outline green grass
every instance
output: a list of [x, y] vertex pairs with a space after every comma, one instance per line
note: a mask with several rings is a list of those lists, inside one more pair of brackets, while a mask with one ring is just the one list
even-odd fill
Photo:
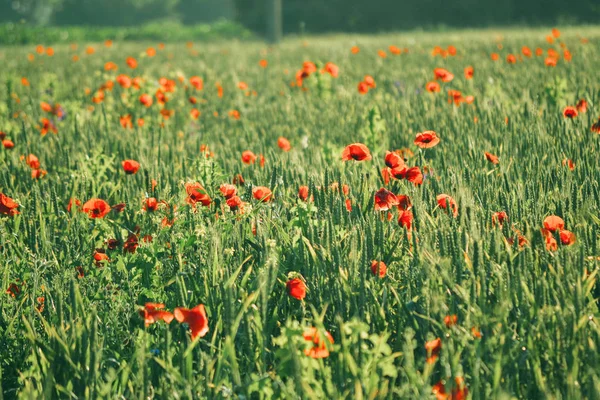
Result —
[[[520, 54], [521, 46], [562, 49], [545, 41], [546, 30], [451, 31], [442, 35], [424, 33], [292, 38], [273, 48], [258, 42], [173, 43], [152, 58], [143, 55], [155, 42], [80, 43], [75, 51], [66, 44], [54, 46], [54, 57], [37, 55], [34, 45], [1, 48], [0, 128], [16, 147], [0, 150], [0, 191], [19, 203], [20, 215], [0, 217], [0, 367], [3, 398], [435, 398], [431, 386], [441, 381], [450, 393], [458, 376], [463, 378], [471, 398], [599, 398], [600, 376], [597, 273], [600, 262], [600, 135], [589, 130], [600, 114], [599, 27], [563, 28], [561, 39], [574, 56], [570, 63], [561, 58], [555, 68], [545, 67], [543, 57], [526, 58], [511, 66], [505, 60], [509, 53]], [[374, 211], [374, 193], [384, 185], [380, 175], [385, 151], [404, 148], [415, 153], [406, 163], [430, 170], [421, 186], [394, 179], [386, 188], [410, 196], [414, 218], [411, 234], [397, 223]], [[146, 329], [138, 311], [147, 302], [164, 302], [168, 310], [205, 304], [210, 332], [192, 342], [185, 324], [157, 322]], [[578, 237], [575, 244], [548, 251], [540, 230], [545, 216], [558, 214]], [[302, 331], [311, 325], [330, 331], [335, 341], [328, 358], [316, 360], [304, 355]], [[99, 220], [66, 208], [71, 197], [86, 201], [95, 197], [126, 207]], [[160, 76], [177, 81], [165, 107], [175, 113], [165, 122], [156, 99], [149, 110], [138, 104], [140, 93], [155, 94]], [[290, 85], [303, 62], [310, 60], [320, 68], [329, 60], [341, 67], [338, 79], [317, 72], [305, 81], [306, 92]], [[231, 181], [237, 173], [246, 179], [237, 194], [249, 204], [243, 214], [230, 212], [218, 187]], [[101, 105], [90, 100], [98, 88], [121, 73], [142, 77], [141, 89], [123, 89], [116, 83]], [[195, 211], [186, 202], [185, 182], [201, 182], [214, 202]], [[368, 145], [374, 158], [369, 162], [341, 162], [342, 149], [355, 141]], [[456, 76], [435, 95], [424, 90], [436, 67], [446, 68]], [[295, 273], [304, 277], [308, 290], [303, 302], [288, 296], [284, 282]], [[442, 141], [424, 152], [413, 144], [417, 131], [435, 130]], [[31, 179], [31, 169], [19, 156], [35, 153], [47, 175], [39, 180]], [[456, 219], [437, 206], [436, 195], [449, 193], [459, 205]], [[474, 103], [455, 106], [446, 102], [448, 88], [476, 97]], [[440, 337], [443, 345], [437, 362], [428, 365], [425, 342]], [[562, 117], [562, 109], [586, 98], [589, 109], [572, 120]], [[275, 192], [272, 203], [260, 203], [252, 198], [252, 186], [267, 186]], [[40, 102], [59, 103], [67, 113], [62, 122], [40, 109]], [[152, 212], [142, 211], [142, 202], [150, 194], [172, 206]], [[243, 165], [240, 154], [246, 149], [265, 156], [265, 165]], [[186, 89], [177, 77], [203, 76], [204, 91]], [[366, 73], [373, 76], [378, 86], [362, 97], [356, 88]], [[39, 121], [44, 117], [54, 119], [59, 133], [40, 136]], [[434, 45], [457, 47], [457, 56], [444, 58], [431, 56]], [[382, 280], [370, 273], [371, 260], [383, 260], [389, 268]], [[411, 52], [381, 59], [376, 52], [393, 44]], [[135, 159], [142, 165], [136, 175], [125, 175], [120, 163], [125, 159]], [[122, 244], [132, 233], [140, 236], [135, 254], [123, 251]], [[315, 201], [306, 203], [296, 197], [300, 185], [308, 185]], [[502, 228], [492, 225], [492, 213], [505, 210], [509, 218]], [[105, 249], [110, 261], [96, 267], [93, 257], [95, 249]], [[289, 138], [293, 149], [286, 153], [276, 147], [278, 136]], [[519, 230], [529, 242], [524, 247], [509, 244]], [[131, 114], [135, 128], [123, 129], [118, 117]], [[333, 182], [349, 185], [349, 195], [330, 189]], [[124, 62], [127, 56], [137, 57], [139, 68], [131, 71]], [[248, 96], [236, 86], [241, 80], [258, 93]], [[485, 160], [486, 150], [500, 157], [497, 167]], [[15, 298], [3, 292], [14, 283], [21, 290]], [[465, 80], [462, 69], [474, 66], [474, 79]], [[445, 327], [446, 315], [457, 315], [457, 325]], [[107, 60], [118, 64], [118, 72], [103, 70]], [[106, 249], [109, 238], [121, 241], [116, 250]], [[211, 159], [199, 150], [204, 143], [215, 154]], [[192, 107], [202, 112], [196, 122], [189, 117]], [[172, 228], [160, 225], [164, 217], [175, 220]], [[576, 164], [572, 171], [561, 163], [566, 157]], [[239, 121], [227, 116], [232, 109], [241, 112]], [[223, 98], [217, 97], [216, 82], [224, 86]], [[270, 62], [266, 70], [257, 65], [262, 58]], [[499, 52], [501, 61], [491, 61], [490, 53]], [[84, 54], [88, 44], [96, 48], [93, 55]], [[360, 54], [350, 54], [352, 45], [360, 46]]]

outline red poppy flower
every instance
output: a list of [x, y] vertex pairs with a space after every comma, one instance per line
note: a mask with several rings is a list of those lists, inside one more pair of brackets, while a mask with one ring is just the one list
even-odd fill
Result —
[[440, 92], [441, 89], [439, 83], [438, 83], [434, 81], [431, 81], [427, 83], [425, 88], [428, 92], [433, 93]]
[[286, 152], [290, 151], [291, 150], [291, 146], [290, 141], [283, 137], [279, 137], [277, 143], [279, 148]]
[[236, 195], [229, 198], [227, 198], [226, 203], [230, 208], [231, 211], [235, 211], [244, 204], [243, 203], [241, 199], [241, 198]]
[[351, 49], [351, 53], [354, 54], [358, 54], [360, 52], [360, 48], [357, 46], [352, 46]]
[[132, 82], [130, 77], [124, 74], [121, 74], [117, 76], [116, 80], [117, 82], [121, 87], [125, 89], [129, 89], [132, 85]]
[[421, 133], [417, 133], [414, 144], [421, 148], [430, 148], [436, 146], [440, 140], [437, 136], [436, 132], [432, 131], [426, 131]]
[[20, 294], [21, 292], [21, 288], [15, 283], [11, 283], [5, 292], [7, 294], [13, 298], [17, 298]]
[[186, 183], [185, 187], [187, 195], [187, 200], [186, 198], [187, 203], [195, 207], [196, 203], [200, 202], [204, 206], [209, 206], [212, 201], [210, 197], [206, 192], [202, 185], [198, 183]]
[[554, 215], [550, 215], [544, 219], [543, 224], [544, 228], [551, 232], [553, 232], [557, 230], [561, 230], [564, 228], [565, 224], [563, 219], [559, 217]]
[[339, 67], [333, 63], [331, 62], [327, 62], [324, 67], [322, 71], [322, 73], [329, 73], [333, 78], [337, 78], [339, 73]]
[[41, 165], [38, 158], [34, 155], [33, 154], [29, 154], [26, 158], [25, 160], [28, 165], [33, 169], [39, 169]]
[[562, 165], [564, 166], [568, 166], [568, 167], [572, 172], [575, 168], [575, 163], [570, 159], [565, 158], [565, 159], [562, 160]]
[[402, 226], [408, 230], [411, 230], [413, 219], [413, 215], [412, 211], [399, 209], [398, 216], [398, 223], [401, 227]]
[[13, 216], [20, 213], [17, 209], [19, 206], [13, 199], [9, 197], [2, 193], [0, 193], [0, 214], [8, 215], [9, 216]]
[[396, 46], [392, 45], [389, 46], [389, 50], [392, 54], [396, 55], [400, 55], [402, 51], [401, 49]]
[[600, 119], [599, 117], [598, 121], [591, 125], [591, 131], [596, 133], [600, 134]]
[[234, 196], [236, 196], [237, 190], [237, 189], [234, 185], [230, 184], [222, 184], [219, 189], [225, 198], [228, 199]]
[[575, 243], [576, 239], [576, 237], [574, 233], [567, 230], [560, 230], [559, 232], [559, 236], [562, 244], [567, 245], [571, 245]]
[[373, 77], [369, 75], [365, 75], [363, 81], [368, 87], [373, 89], [376, 88], [376, 83]]
[[128, 66], [132, 69], [138, 68], [137, 67], [138, 64], [136, 59], [132, 57], [127, 57], [126, 62]]
[[81, 202], [80, 200], [75, 198], [71, 198], [66, 208], [68, 212], [71, 212], [73, 206], [75, 206], [80, 209], [81, 209]]
[[123, 246], [124, 251], [130, 253], [134, 254], [136, 250], [139, 245], [139, 241], [137, 235], [133, 234], [135, 233], [130, 233], [128, 237]]
[[435, 362], [436, 361], [438, 357], [442, 347], [442, 343], [440, 338], [436, 338], [436, 339], [426, 342], [425, 347], [425, 348], [427, 352], [427, 363], [431, 364]]
[[88, 214], [90, 218], [102, 218], [110, 212], [111, 208], [107, 202], [101, 199], [94, 198], [87, 201], [83, 206], [82, 211]]
[[343, 161], [353, 160], [358, 161], [364, 161], [372, 159], [369, 149], [363, 144], [359, 143], [349, 144], [343, 151], [342, 156]]
[[584, 99], [580, 99], [578, 103], [576, 104], [576, 108], [579, 113], [586, 113], [588, 104], [586, 100]]
[[510, 53], [507, 57], [507, 63], [511, 64], [515, 64], [517, 60], [515, 55], [511, 54]]
[[564, 108], [563, 112], [563, 116], [566, 118], [571, 118], [571, 119], [578, 116], [578, 112], [577, 108], [570, 106], [568, 106]]
[[547, 250], [553, 252], [558, 250], [558, 244], [551, 231], [547, 229], [542, 228], [541, 231], [543, 237], [544, 237], [546, 245]]
[[358, 85], [358, 90], [359, 94], [363, 95], [368, 93], [369, 89], [369, 86], [364, 82], [360, 82]]
[[436, 400], [450, 400], [448, 393], [446, 393], [445, 387], [443, 383], [441, 381], [432, 386], [432, 394], [436, 395]]
[[491, 54], [491, 58], [493, 61], [497, 61], [499, 58], [499, 54], [497, 53], [493, 53]]
[[144, 206], [143, 209], [147, 211], [156, 211], [158, 207], [158, 203], [159, 204], [156, 198], [152, 197], [148, 198], [146, 198], [144, 202]]
[[379, 278], [383, 278], [386, 274], [387, 268], [386, 264], [382, 261], [379, 261], [373, 260], [370, 267], [371, 271], [375, 276], [379, 276]]
[[267, 68], [268, 66], [268, 61], [266, 59], [262, 59], [259, 61], [259, 65], [263, 68]]
[[506, 212], [505, 211], [501, 211], [499, 212], [494, 212], [492, 215], [492, 221], [493, 225], [494, 225], [498, 224], [501, 228], [503, 224], [503, 223], [508, 220], [508, 216]]
[[393, 207], [399, 204], [399, 201], [396, 195], [384, 188], [382, 188], [375, 193], [375, 211], [388, 211]]
[[453, 80], [454, 79], [454, 75], [445, 69], [443, 68], [435, 68], [434, 71], [434, 75], [436, 80], [441, 80], [444, 82], [449, 82]]
[[126, 160], [122, 161], [122, 167], [126, 174], [136, 174], [140, 167], [140, 165], [137, 161], [133, 160], [129, 159], [131, 160]]
[[351, 198], [350, 200], [349, 198], [345, 200], [345, 204], [347, 211], [347, 212], [351, 212], [352, 210], [352, 205]]
[[456, 387], [452, 390], [451, 399], [454, 400], [466, 400], [468, 396], [468, 388], [467, 388], [463, 377], [455, 377], [455, 381]]
[[464, 69], [464, 74], [466, 79], [472, 79], [474, 74], [474, 68], [471, 66], [469, 66]]
[[406, 169], [405, 173], [405, 177], [407, 180], [415, 185], [419, 185], [423, 183], [423, 179], [424, 179], [423, 175], [421, 171], [417, 166]]
[[254, 198], [262, 202], [268, 202], [272, 200], [273, 196], [273, 195], [270, 189], [266, 187], [262, 186], [258, 186], [253, 188], [252, 193]]
[[317, 328], [312, 327], [305, 330], [303, 334], [304, 339], [308, 342], [311, 342], [311, 347], [305, 349], [305, 355], [315, 359], [324, 358], [328, 357], [330, 353], [326, 341], [327, 339], [332, 345], [334, 342], [333, 338], [329, 332], [325, 331], [325, 338], [321, 337], [324, 336], [319, 332]]
[[447, 328], [449, 328], [457, 324], [458, 320], [458, 319], [457, 315], [453, 314], [455, 315], [448, 315], [444, 317], [444, 324], [445, 324]]
[[127, 129], [131, 129], [133, 126], [131, 116], [132, 115], [129, 114], [119, 117], [120, 123], [123, 128]]
[[109, 257], [108, 256], [103, 249], [96, 249], [93, 255], [94, 262], [96, 266], [100, 268], [110, 261]]
[[139, 98], [139, 102], [146, 107], [148, 107], [152, 106], [153, 102], [152, 96], [151, 96], [148, 94], [142, 94]]
[[545, 60], [545, 65], [551, 67], [556, 67], [557, 63], [557, 59], [553, 57], [547, 57]]
[[401, 156], [401, 155], [396, 152], [393, 152], [387, 151], [385, 157], [385, 162], [386, 166], [393, 169], [396, 168], [403, 167], [404, 165], [404, 160]]
[[456, 217], [458, 214], [458, 208], [456, 203], [454, 199], [450, 196], [446, 194], [441, 194], [436, 197], [436, 200], [440, 208], [445, 209], [446, 209], [448, 205], [448, 203], [452, 211], [453, 216]]
[[531, 51], [527, 46], [523, 46], [521, 50], [523, 55], [526, 57], [530, 57], [532, 56], [532, 52]]
[[180, 308], [176, 308], [173, 313], [176, 320], [181, 323], [187, 323], [191, 332], [192, 341], [198, 337], [203, 337], [207, 334], [209, 330], [207, 317], [205, 311], [204, 305], [200, 304], [192, 309]]
[[289, 295], [294, 298], [298, 300], [303, 300], [306, 295], [306, 286], [304, 282], [299, 278], [295, 278], [290, 280], [286, 283], [286, 287]]
[[146, 303], [143, 310], [139, 313], [144, 317], [145, 325], [147, 327], [156, 322], [161, 320], [169, 324], [174, 318], [173, 314], [167, 311], [164, 311], [165, 305], [160, 303]]
[[256, 162], [257, 156], [251, 151], [247, 150], [242, 153], [242, 162], [245, 164], [252, 164]]
[[14, 143], [13, 141], [8, 139], [4, 139], [3, 141], [2, 139], [2, 144], [5, 149], [10, 149], [14, 148]]
[[31, 177], [34, 179], [39, 179], [43, 177], [47, 174], [47, 171], [44, 170], [40, 168], [41, 169], [35, 169], [31, 171]]
[[307, 200], [309, 196], [309, 190], [308, 186], [301, 186], [298, 191], [298, 197], [303, 201], [307, 201]]
[[493, 164], [499, 164], [499, 160], [498, 157], [488, 152], [485, 152], [484, 154], [486, 159]]

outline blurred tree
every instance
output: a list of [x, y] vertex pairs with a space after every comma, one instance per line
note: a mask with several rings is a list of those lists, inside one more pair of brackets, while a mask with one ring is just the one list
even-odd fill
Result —
[[5, 3], [11, 8], [14, 15], [18, 15], [27, 21], [39, 25], [46, 25], [51, 22], [55, 12], [61, 7], [63, 0], [18, 0], [12, 1], [5, 0]]
[[235, 15], [235, 9], [233, 0], [179, 0], [177, 11], [183, 23], [188, 24], [192, 24], [210, 22], [220, 19], [233, 19]]
[[[106, 26], [127, 26], [136, 25], [153, 20], [161, 19], [176, 18], [176, 10], [179, 0], [64, 0], [60, 0], [64, 2], [61, 10], [57, 12], [54, 19], [57, 24], [66, 25], [81, 25], [85, 24], [89, 25]], [[35, 0], [42, 2], [56, 0]]]

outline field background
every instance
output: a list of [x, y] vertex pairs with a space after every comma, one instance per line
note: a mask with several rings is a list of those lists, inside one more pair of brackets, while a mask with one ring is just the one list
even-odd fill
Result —
[[[561, 28], [560, 39], [549, 45], [550, 29], [451, 30], [443, 33], [301, 36], [272, 47], [254, 39], [188, 43], [178, 37], [159, 51], [158, 40], [132, 42], [115, 40], [110, 48], [101, 41], [55, 44], [53, 57], [35, 52], [37, 43], [1, 46], [0, 128], [16, 147], [0, 150], [0, 191], [19, 202], [20, 215], [0, 220], [0, 344], [1, 393], [6, 398], [221, 398], [435, 398], [431, 386], [441, 381], [450, 393], [457, 377], [463, 378], [471, 398], [599, 398], [600, 377], [597, 274], [600, 254], [600, 135], [589, 130], [600, 114], [599, 27]], [[415, 153], [406, 163], [428, 168], [423, 186], [393, 180], [387, 187], [395, 193], [410, 195], [415, 216], [411, 233], [373, 208], [373, 194], [384, 185], [380, 175], [385, 151], [405, 148]], [[167, 309], [205, 304], [210, 330], [206, 336], [191, 343], [185, 325], [157, 323], [146, 328], [138, 310], [147, 302], [164, 302]], [[560, 215], [578, 242], [548, 252], [540, 230], [545, 216]], [[311, 325], [330, 331], [335, 341], [328, 358], [317, 360], [304, 356], [302, 330]], [[97, 220], [66, 206], [73, 197], [85, 201], [95, 196], [126, 207]], [[251, 204], [243, 215], [230, 212], [217, 188], [242, 173], [246, 184], [237, 187], [241, 198]], [[167, 121], [156, 102], [148, 109], [139, 104], [139, 95], [156, 93], [161, 76], [177, 82], [165, 108], [174, 112]], [[339, 78], [317, 73], [303, 83], [306, 90], [290, 85], [305, 60], [322, 67], [328, 61], [339, 65]], [[140, 239], [136, 253], [106, 249], [111, 261], [96, 265], [92, 255], [112, 238], [122, 243], [136, 231]], [[202, 182], [214, 204], [194, 210], [185, 202], [185, 182]], [[141, 89], [122, 89], [116, 82], [101, 104], [91, 98], [103, 84], [121, 74], [142, 78]], [[358, 163], [341, 161], [342, 148], [357, 141], [368, 145], [374, 160]], [[300, 273], [309, 289], [304, 302], [288, 297], [285, 285], [290, 273]], [[438, 94], [425, 91], [436, 67], [444, 67], [456, 75]], [[413, 144], [415, 133], [435, 129], [442, 142], [424, 152]], [[459, 215], [452, 219], [435, 201], [440, 193], [450, 194], [458, 204]], [[572, 62], [561, 58], [553, 69], [544, 63], [549, 47], [563, 53], [561, 42], [572, 52]], [[35, 153], [47, 175], [35, 181], [22, 156]], [[267, 186], [274, 191], [274, 202], [261, 204], [251, 197], [254, 185]], [[562, 117], [563, 108], [585, 98], [589, 109], [572, 120]], [[441, 355], [435, 364], [427, 363], [426, 341], [442, 339]], [[142, 211], [143, 200], [151, 195], [178, 208]], [[473, 104], [448, 104], [448, 88], [476, 97]], [[62, 121], [41, 110], [39, 102], [59, 103], [66, 113]], [[361, 97], [356, 87], [367, 73], [375, 78], [377, 87]], [[265, 166], [242, 164], [243, 150], [265, 155]], [[142, 166], [136, 175], [124, 175], [120, 161], [135, 158]], [[382, 280], [370, 273], [371, 260], [383, 260], [389, 268]], [[53, 119], [58, 134], [40, 135], [40, 118]], [[433, 46], [456, 46], [456, 56], [432, 56]], [[544, 56], [520, 57], [524, 45], [543, 48]], [[492, 213], [504, 210], [510, 219], [500, 228], [492, 223]], [[308, 185], [314, 202], [303, 202], [296, 197], [300, 185]], [[202, 92], [191, 88], [187, 82], [194, 74], [205, 79]], [[276, 144], [279, 136], [289, 138], [293, 150], [284, 153]], [[500, 156], [497, 167], [485, 160], [485, 150]], [[329, 188], [335, 182], [349, 185], [349, 195]], [[134, 127], [123, 128], [119, 117], [131, 114]], [[447, 328], [443, 317], [456, 314], [459, 323]], [[509, 243], [518, 238], [517, 229], [529, 241], [525, 246]], [[409, 51], [396, 56], [387, 51], [390, 44]], [[464, 79], [463, 68], [474, 66], [474, 79]], [[20, 288], [16, 297], [3, 292], [13, 284]], [[138, 60], [137, 69], [127, 68], [128, 55]], [[516, 65], [506, 63], [507, 54], [519, 55]], [[105, 71], [108, 60], [118, 65], [118, 71]], [[196, 121], [189, 116], [193, 107], [202, 113]], [[171, 228], [162, 225], [164, 217], [175, 220]], [[564, 158], [574, 161], [574, 170], [563, 165]], [[157, 49], [155, 57], [146, 56], [148, 46]], [[214, 156], [208, 158], [201, 146], [206, 144]], [[228, 115], [233, 109], [240, 112], [239, 120]], [[223, 98], [218, 97], [217, 83], [223, 86]]]

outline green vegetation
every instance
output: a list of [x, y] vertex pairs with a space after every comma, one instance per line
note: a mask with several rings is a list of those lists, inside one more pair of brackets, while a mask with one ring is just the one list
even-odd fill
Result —
[[[186, 45], [185, 33], [162, 31], [155, 41], [134, 43], [119, 40], [119, 34], [97, 30], [98, 38], [71, 36], [50, 50], [34, 47], [42, 38], [18, 40], [29, 45], [1, 47], [0, 127], [5, 143], [0, 149], [0, 192], [17, 202], [19, 214], [9, 216], [10, 201], [0, 201], [0, 393], [6, 398], [350, 398], [442, 398], [454, 391], [453, 398], [597, 398], [600, 391], [598, 272], [600, 265], [600, 135], [591, 129], [600, 114], [599, 28], [568, 28], [550, 45], [546, 40], [551, 30], [450, 31], [442, 35], [422, 33], [291, 38], [272, 48], [256, 41]], [[205, 305], [209, 331], [192, 341], [187, 323], [158, 321], [146, 327], [139, 311], [149, 302], [164, 303], [166, 311]], [[387, 151], [397, 150], [424, 175], [421, 186], [401, 178], [385, 183], [381, 173]], [[410, 230], [397, 222], [404, 210], [375, 211], [374, 194], [381, 188], [409, 196], [413, 218]], [[561, 217], [576, 243], [540, 229], [549, 215]], [[341, 161], [343, 149], [354, 142], [367, 145], [373, 160]], [[92, 218], [80, 208], [95, 197], [113, 206], [102, 218]], [[455, 75], [435, 94], [425, 89], [439, 66]], [[302, 335], [316, 326], [324, 344], [327, 330], [335, 342], [317, 350]], [[308, 291], [303, 301], [289, 295], [285, 283], [294, 278], [304, 279]], [[417, 133], [433, 129], [441, 142], [424, 150], [414, 144]], [[219, 186], [234, 183], [242, 206], [232, 211]], [[583, 98], [588, 106], [572, 119], [562, 116], [565, 106], [575, 106]], [[272, 202], [260, 202], [253, 192], [259, 185], [273, 190]], [[136, 174], [125, 174], [123, 160], [137, 160], [141, 166]], [[388, 269], [382, 278], [371, 271], [372, 260], [383, 261]], [[370, 74], [376, 83], [362, 96], [356, 87]], [[448, 213], [452, 203], [436, 201], [441, 193], [456, 200], [457, 216]], [[328, 61], [339, 67], [339, 77], [320, 72]], [[253, 164], [242, 163], [242, 152], [250, 150], [258, 157]], [[289, 153], [277, 146], [280, 136], [292, 143]], [[158, 46], [170, 33], [183, 41]], [[312, 72], [297, 87], [296, 71]], [[307, 200], [298, 199], [299, 187], [308, 186]], [[486, 160], [485, 151], [500, 157], [497, 165]], [[141, 94], [149, 94], [152, 106], [140, 104]], [[471, 80], [462, 73], [468, 65], [475, 69]], [[439, 337], [442, 348], [426, 350]], [[522, 54], [523, 45], [532, 49], [531, 58]], [[497, 212], [504, 211], [509, 219], [500, 222]], [[200, 183], [205, 189], [190, 189], [189, 183]], [[391, 44], [402, 51], [394, 56]], [[114, 39], [109, 48], [102, 39]]]

